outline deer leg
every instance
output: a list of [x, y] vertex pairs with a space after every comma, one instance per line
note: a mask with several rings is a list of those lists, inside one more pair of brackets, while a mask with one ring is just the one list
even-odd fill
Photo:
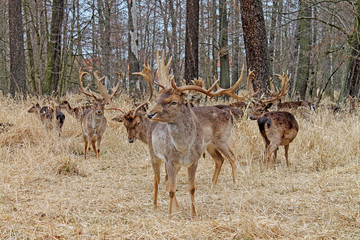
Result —
[[153, 205], [155, 210], [157, 207], [157, 202], [158, 190], [158, 186], [160, 182], [160, 171], [161, 159], [156, 158], [154, 155], [151, 155], [152, 165], [154, 172], [154, 198]]
[[103, 138], [99, 136], [97, 140], [97, 154], [99, 158], [100, 150], [100, 146], [102, 139]]
[[215, 162], [215, 168], [212, 180], [212, 186], [215, 186], [217, 183], [219, 174], [221, 170], [222, 164], [223, 166], [224, 159], [220, 153], [220, 152], [215, 149], [213, 145], [207, 146], [207, 151], [213, 159]]
[[267, 148], [267, 157], [266, 155], [267, 163], [267, 168], [269, 168], [269, 165], [271, 161], [272, 154], [276, 151], [277, 151], [279, 144], [271, 142]]
[[197, 167], [197, 161], [195, 161], [193, 165], [188, 168], [188, 173], [189, 183], [190, 189], [189, 189], [191, 200], [191, 213], [192, 217], [196, 217], [195, 200], [195, 175]]
[[96, 145], [96, 140], [95, 139], [91, 139], [91, 141], [92, 147], [95, 153], [97, 159], [99, 156], [98, 152], [96, 148], [96, 147], [95, 143]]
[[229, 161], [231, 166], [232, 170], [233, 183], [236, 184], [236, 169], [235, 156], [232, 151], [228, 145], [223, 145], [225, 146], [219, 146], [219, 149], [225, 156]]
[[87, 137], [84, 137], [85, 146], [84, 151], [84, 159], [86, 160], [87, 149], [88, 145], [88, 141]]
[[168, 175], [168, 190], [170, 199], [169, 210], [169, 215], [171, 215], [175, 196], [176, 186], [176, 169], [174, 165], [169, 160], [166, 164], [167, 171]]
[[285, 154], [285, 155], [287, 167], [289, 167], [290, 163], [289, 164], [288, 156], [289, 144], [285, 145], [284, 144]]

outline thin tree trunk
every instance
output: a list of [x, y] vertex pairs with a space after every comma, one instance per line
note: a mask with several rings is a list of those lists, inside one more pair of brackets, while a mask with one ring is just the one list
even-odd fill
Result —
[[61, 40], [62, 28], [62, 24], [64, 17], [64, 0], [54, 0], [52, 10], [51, 31], [50, 40], [48, 44], [49, 47], [47, 68], [43, 91], [46, 94], [57, 93], [59, 85], [61, 66], [61, 56], [62, 50], [61, 52], [62, 45]]
[[138, 78], [137, 75], [133, 75], [132, 73], [135, 72], [139, 72], [138, 49], [137, 29], [137, 25], [136, 4], [135, 0], [128, 0], [128, 26], [129, 30], [128, 37], [128, 46], [129, 74], [129, 86], [130, 94], [133, 94], [138, 95], [136, 92], [136, 82]]
[[24, 41], [23, 34], [22, 11], [22, 7], [21, 0], [12, 0], [8, 2], [9, 12], [9, 19], [10, 41], [10, 93], [14, 98], [17, 93], [22, 95], [26, 93], [26, 81], [25, 64]]
[[199, 39], [199, 0], [186, 0], [186, 29], [185, 52], [185, 74], [184, 78], [187, 84], [195, 78], [198, 78], [198, 59], [199, 43], [198, 45]]
[[220, 86], [223, 88], [229, 88], [230, 86], [230, 77], [229, 56], [228, 34], [228, 25], [227, 8], [227, 4], [226, 0], [219, 0], [219, 16], [220, 20], [219, 29], [219, 47], [220, 69]]
[[311, 8], [310, 3], [306, 0], [300, 0], [300, 10], [299, 14], [300, 20], [300, 37], [299, 35], [300, 42], [299, 57], [297, 74], [296, 79], [295, 90], [299, 94], [301, 99], [305, 100], [308, 83], [309, 79], [310, 67], [310, 55], [311, 33], [311, 26], [310, 22], [311, 14]]

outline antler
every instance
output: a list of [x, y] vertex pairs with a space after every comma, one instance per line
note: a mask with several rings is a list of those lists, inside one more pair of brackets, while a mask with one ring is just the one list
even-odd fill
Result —
[[[276, 74], [274, 75], [277, 76], [281, 81], [281, 90], [277, 92], [274, 91], [276, 90], [272, 90], [272, 96], [268, 99], [264, 101], [263, 102], [260, 98], [260, 102], [264, 104], [268, 103], [273, 102], [283, 97], [288, 93], [290, 80], [291, 78], [291, 74], [287, 73], [282, 75]], [[274, 89], [274, 88], [273, 84], [270, 84], [271, 88]]]
[[122, 112], [123, 113], [125, 113], [126, 112], [119, 107], [114, 104], [111, 100], [117, 92], [120, 85], [121, 77], [123, 73], [122, 71], [115, 73], [118, 75], [119, 81], [117, 85], [111, 89], [113, 92], [112, 94], [108, 94], [106, 87], [102, 82], [105, 78], [106, 77], [103, 77], [99, 79], [98, 75], [98, 71], [96, 71], [95, 70], [94, 75], [97, 80], [98, 88], [101, 95], [110, 105], [111, 107], [108, 109], [114, 110], [118, 110]]
[[172, 57], [171, 57], [166, 65], [165, 64], [165, 52], [163, 49], [161, 59], [160, 61], [159, 56], [159, 51], [157, 51], [157, 62], [158, 68], [157, 72], [159, 81], [159, 83], [154, 82], [158, 85], [158, 86], [164, 89], [165, 89], [168, 84], [169, 86], [169, 81], [170, 79], [169, 74], [169, 70], [172, 59]]
[[147, 82], [149, 86], [150, 94], [148, 98], [148, 99], [143, 102], [138, 106], [136, 108], [133, 112], [133, 117], [135, 117], [137, 113], [138, 110], [142, 107], [149, 103], [153, 95], [152, 86], [153, 81], [154, 79], [153, 74], [153, 70], [152, 72], [151, 66], [148, 66], [144, 65], [144, 70], [143, 68], [142, 72], [137, 72], [133, 73], [133, 74], [142, 76]]
[[[241, 74], [238, 80], [231, 88], [227, 89], [220, 88], [218, 85], [219, 80], [215, 81], [213, 85], [207, 90], [203, 88], [198, 86], [190, 85], [179, 87], [177, 87], [172, 76], [171, 81], [171, 83], [174, 90], [181, 92], [190, 90], [194, 90], [203, 93], [208, 96], [212, 98], [216, 96], [220, 96], [227, 95], [240, 101], [242, 101], [247, 98], [248, 98], [250, 93], [242, 97], [239, 96], [235, 94], [235, 90], [238, 88], [242, 81], [243, 79], [245, 66], [244, 68], [244, 64], [242, 68]], [[252, 80], [254, 74], [251, 70], [248, 76], [248, 82]], [[220, 89], [215, 92], [212, 92], [212, 91], [216, 85]]]
[[82, 77], [87, 74], [88, 74], [87, 72], [83, 72], [80, 67], [79, 72], [79, 79], [80, 91], [86, 95], [87, 96], [92, 97], [96, 99], [97, 99], [95, 95], [93, 93], [89, 92], [89, 86], [85, 88], [84, 87], [82, 81]]

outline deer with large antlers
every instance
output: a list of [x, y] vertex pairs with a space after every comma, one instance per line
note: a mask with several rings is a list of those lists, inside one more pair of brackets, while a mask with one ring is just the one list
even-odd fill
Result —
[[273, 159], [273, 164], [275, 164], [277, 155], [277, 151], [280, 146], [284, 146], [285, 150], [285, 155], [287, 167], [290, 165], [288, 157], [289, 144], [294, 140], [297, 135], [299, 128], [298, 124], [295, 118], [291, 113], [284, 111], [277, 111], [269, 112], [268, 110], [271, 106], [273, 102], [279, 100], [287, 94], [291, 75], [285, 74], [281, 76], [277, 75], [281, 80], [282, 84], [281, 90], [277, 92], [272, 91], [271, 96], [266, 100], [261, 99], [255, 102], [250, 114], [250, 119], [257, 120], [258, 126], [264, 142], [265, 144], [265, 161], [268, 169]]
[[[215, 87], [217, 82], [207, 90], [198, 86], [190, 86], [176, 87], [173, 76], [170, 80], [169, 74], [169, 68], [171, 60], [165, 66], [164, 52], [161, 59], [161, 62], [157, 56], [159, 82], [158, 84], [162, 89], [154, 107], [150, 111], [147, 115], [149, 119], [161, 123], [156, 125], [152, 133], [152, 140], [154, 155], [159, 159], [165, 161], [168, 178], [168, 190], [170, 198], [169, 211], [170, 215], [174, 205], [177, 209], [178, 206], [175, 194], [176, 188], [176, 175], [182, 166], [188, 168], [188, 176], [190, 188], [191, 204], [191, 212], [192, 216], [196, 216], [195, 203], [195, 175], [199, 159], [203, 152], [205, 147], [214, 149], [214, 155], [218, 153], [214, 143], [212, 147], [207, 141], [216, 141], [216, 138], [211, 139], [211, 134], [207, 136], [208, 132], [204, 129], [206, 119], [211, 125], [210, 116], [214, 119], [222, 119], [227, 113], [219, 109], [212, 107], [204, 108], [203, 112], [208, 114], [196, 114], [196, 112], [187, 101], [187, 96], [186, 91], [196, 91], [205, 94], [210, 97], [218, 96], [226, 94], [239, 100], [244, 100], [238, 96], [234, 92], [241, 82], [243, 74], [231, 89], [220, 89], [216, 92], [212, 92]], [[156, 177], [158, 175], [160, 163], [153, 164]], [[227, 151], [220, 149], [221, 153]], [[172, 83], [169, 87], [169, 79]], [[219, 127], [223, 126], [219, 121]], [[232, 125], [230, 129], [225, 131], [231, 131]]]
[[[97, 158], [99, 158], [101, 140], [106, 128], [107, 121], [104, 115], [104, 108], [106, 103], [106, 99], [97, 97], [96, 95], [88, 90], [89, 87], [84, 88], [82, 81], [83, 76], [87, 74], [87, 72], [83, 72], [80, 68], [79, 73], [79, 77], [80, 91], [89, 97], [93, 98], [93, 104], [91, 108], [85, 110], [81, 118], [81, 124], [82, 132], [85, 144], [84, 149], [84, 157], [86, 161], [86, 157], [88, 145], [90, 143], [94, 151]], [[106, 92], [106, 88], [102, 83], [104, 77], [99, 79], [97, 71], [93, 74], [97, 80], [98, 89], [102, 92]], [[108, 98], [111, 99], [115, 95], [120, 85], [120, 79], [119, 82], [112, 90], [113, 94]]]

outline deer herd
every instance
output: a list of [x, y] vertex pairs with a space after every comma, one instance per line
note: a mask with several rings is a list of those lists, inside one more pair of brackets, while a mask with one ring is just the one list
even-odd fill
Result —
[[[281, 81], [281, 89], [276, 92], [272, 83], [269, 96], [256, 99], [256, 94], [252, 87], [253, 71], [249, 71], [247, 79], [248, 94], [242, 96], [236, 95], [236, 90], [242, 82], [244, 77], [244, 66], [238, 80], [231, 88], [227, 89], [220, 88], [217, 81], [207, 89], [200, 84], [177, 86], [173, 76], [169, 75], [171, 59], [166, 63], [163, 51], [161, 58], [157, 53], [157, 75], [158, 81], [154, 81], [154, 73], [150, 67], [145, 66], [141, 73], [133, 73], [144, 77], [150, 89], [149, 97], [135, 108], [126, 111], [111, 100], [118, 93], [122, 73], [118, 73], [119, 83], [109, 92], [103, 83], [105, 77], [99, 78], [98, 71], [94, 72], [100, 96], [95, 95], [88, 87], [83, 87], [82, 78], [89, 73], [79, 70], [79, 86], [82, 93], [93, 100], [93, 105], [73, 108], [65, 100], [58, 106], [53, 108], [36, 104], [27, 111], [37, 115], [46, 128], [52, 129], [54, 125], [60, 134], [66, 116], [60, 110], [64, 110], [80, 122], [84, 144], [84, 156], [86, 160], [87, 152], [92, 147], [97, 158], [99, 158], [101, 141], [107, 125], [107, 120], [104, 114], [104, 110], [116, 110], [121, 112], [120, 116], [112, 119], [123, 123], [127, 131], [129, 144], [139, 140], [145, 143], [148, 147], [154, 174], [154, 193], [153, 206], [157, 208], [157, 199], [160, 180], [161, 163], [165, 162], [167, 189], [170, 198], [169, 209], [169, 216], [174, 210], [179, 208], [176, 196], [176, 177], [181, 167], [187, 168], [191, 203], [191, 216], [196, 217], [195, 200], [195, 176], [199, 160], [206, 151], [214, 161], [215, 167], [212, 179], [212, 186], [217, 184], [219, 174], [225, 158], [229, 160], [232, 170], [233, 183], [236, 183], [236, 159], [230, 144], [230, 139], [236, 119], [243, 117], [247, 109], [249, 119], [256, 120], [265, 146], [264, 157], [267, 169], [275, 165], [278, 147], [284, 146], [287, 167], [290, 163], [288, 157], [289, 144], [294, 140], [300, 127], [291, 111], [300, 108], [311, 114], [314, 109], [312, 104], [304, 101], [294, 102], [281, 102], [288, 91], [291, 76], [287, 74], [277, 76]], [[211, 98], [225, 95], [238, 101], [228, 105], [200, 106], [194, 106], [193, 99], [199, 93]], [[148, 109], [154, 94], [152, 88], [155, 83], [160, 90], [156, 99], [152, 104], [152, 108]], [[271, 106], [275, 106], [276, 111], [269, 111]]]

